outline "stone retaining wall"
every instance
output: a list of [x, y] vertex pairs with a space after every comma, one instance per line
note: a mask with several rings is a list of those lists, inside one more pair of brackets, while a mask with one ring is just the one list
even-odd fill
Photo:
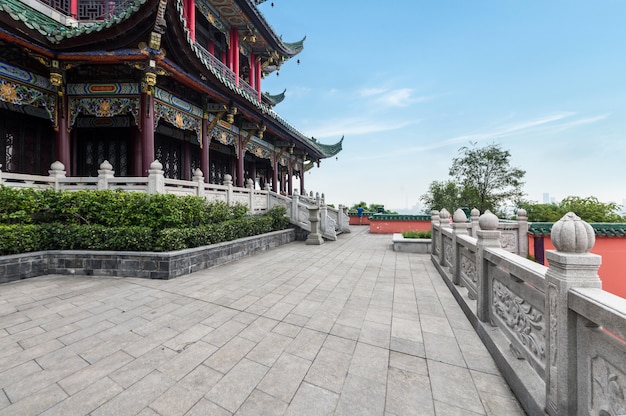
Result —
[[49, 274], [69, 274], [148, 278], [155, 279], [170, 279], [228, 262], [285, 244], [295, 240], [294, 228], [256, 236], [248, 237], [224, 243], [170, 252], [137, 252], [65, 250], [38, 252], [0, 257], [0, 283]]

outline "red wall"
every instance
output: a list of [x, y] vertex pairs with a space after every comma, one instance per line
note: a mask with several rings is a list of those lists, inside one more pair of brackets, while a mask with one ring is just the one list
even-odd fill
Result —
[[427, 220], [370, 220], [370, 233], [375, 233], [388, 234], [399, 233], [407, 231], [431, 231], [431, 222]]
[[[602, 256], [602, 264], [598, 273], [602, 281], [602, 289], [626, 299], [626, 238], [622, 237], [596, 237], [596, 241], [591, 253]], [[549, 235], [544, 238], [544, 250], [555, 250]], [[534, 250], [534, 241], [533, 236], [529, 235], [529, 253], [536, 257]], [[549, 265], [546, 259], [545, 266]]]
[[361, 217], [349, 215], [349, 224], [352, 225], [368, 225], [370, 224], [369, 217], [365, 215]]

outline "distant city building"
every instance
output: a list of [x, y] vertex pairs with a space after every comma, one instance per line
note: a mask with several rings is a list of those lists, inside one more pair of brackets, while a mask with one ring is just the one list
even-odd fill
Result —
[[549, 193], [543, 193], [543, 203], [545, 204], [549, 204], [550, 202], [550, 197]]

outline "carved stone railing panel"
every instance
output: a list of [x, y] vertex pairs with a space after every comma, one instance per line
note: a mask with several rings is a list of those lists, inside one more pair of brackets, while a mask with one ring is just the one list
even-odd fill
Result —
[[459, 251], [460, 255], [460, 274], [462, 286], [466, 287], [468, 291], [468, 297], [473, 300], [475, 300], [477, 296], [477, 289], [476, 284], [477, 280], [476, 267], [476, 254], [463, 246]]
[[598, 289], [572, 289], [570, 293], [570, 309], [576, 313], [576, 347], [578, 376], [577, 387], [578, 413], [594, 415], [626, 415], [626, 300]]

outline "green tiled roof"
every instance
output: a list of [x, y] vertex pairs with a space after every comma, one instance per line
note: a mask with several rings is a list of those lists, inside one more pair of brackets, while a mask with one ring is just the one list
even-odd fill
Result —
[[140, 6], [144, 4], [147, 0], [131, 0], [127, 8], [120, 13], [105, 20], [88, 24], [84, 24], [74, 27], [64, 25], [57, 21], [39, 12], [18, 0], [3, 0], [0, 4], [0, 9], [4, 11], [12, 17], [15, 21], [20, 21], [29, 28], [37, 31], [48, 39], [51, 43], [58, 43], [64, 39], [100, 31], [104, 29], [108, 28], [125, 20], [139, 10]]
[[428, 215], [415, 215], [393, 214], [384, 214], [376, 213], [378, 214], [369, 215], [370, 220], [387, 220], [410, 221], [430, 221], [432, 216]]
[[278, 94], [272, 95], [266, 92], [264, 93], [263, 94], [266, 99], [270, 101], [271, 105], [274, 106], [280, 103], [285, 99], [285, 96], [286, 88], [283, 92]]
[[[626, 223], [589, 223], [594, 230], [596, 236], [601, 237], [617, 237], [626, 236]], [[536, 236], [550, 236], [552, 227], [555, 223], [539, 222], [529, 223], [529, 234]]]

